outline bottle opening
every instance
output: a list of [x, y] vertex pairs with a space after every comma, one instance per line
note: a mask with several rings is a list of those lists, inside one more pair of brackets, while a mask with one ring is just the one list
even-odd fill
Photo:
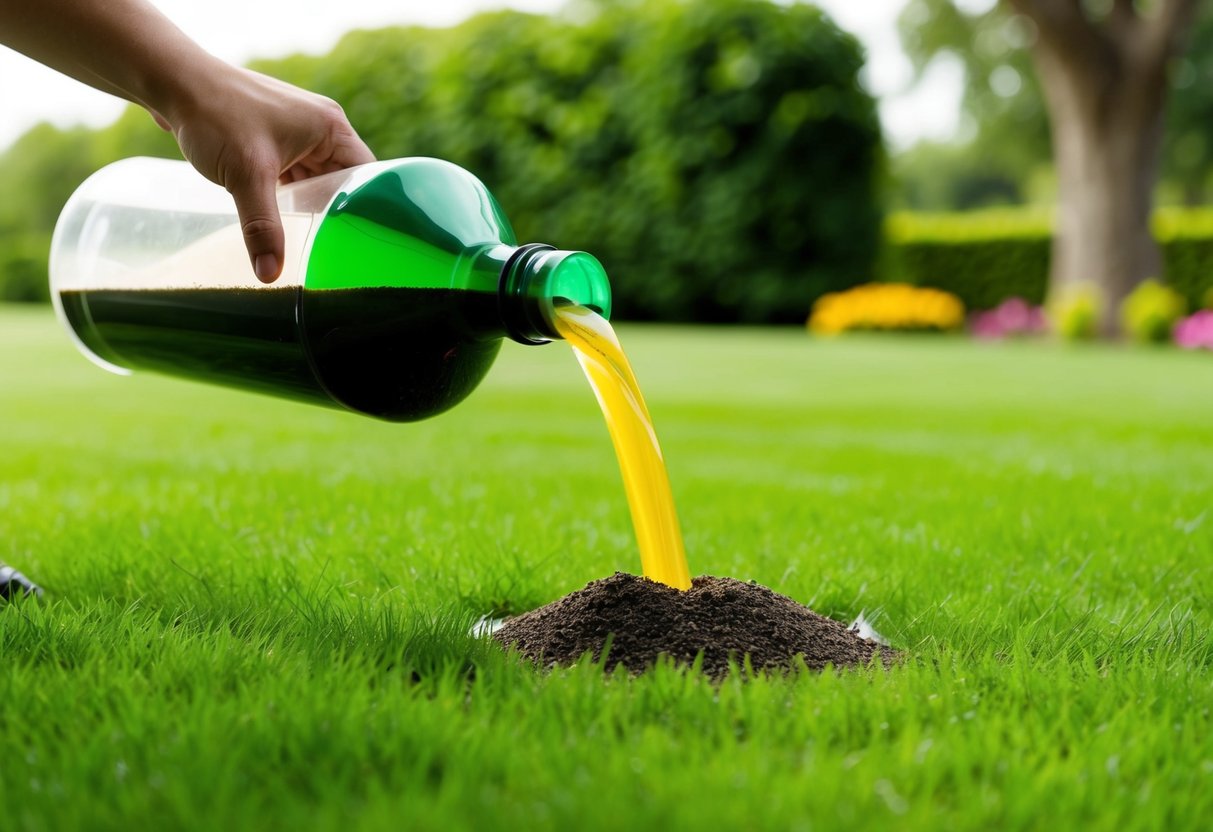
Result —
[[598, 260], [586, 252], [565, 252], [553, 251], [543, 260], [555, 260], [548, 279], [548, 294], [556, 305], [578, 305], [588, 308], [604, 317], [609, 317], [611, 300], [605, 272]]
[[555, 306], [573, 305], [583, 306], [608, 319], [611, 311], [611, 291], [605, 270], [597, 259], [586, 252], [558, 250], [546, 245], [530, 244], [518, 248], [502, 269], [499, 291], [499, 297], [502, 319], [511, 337], [520, 343], [537, 344], [561, 337], [553, 321]]

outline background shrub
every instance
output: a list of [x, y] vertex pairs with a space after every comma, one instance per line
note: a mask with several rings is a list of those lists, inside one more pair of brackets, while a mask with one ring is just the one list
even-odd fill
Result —
[[1187, 314], [1187, 304], [1179, 293], [1155, 280], [1149, 279], [1139, 284], [1122, 302], [1120, 310], [1123, 329], [1135, 340], [1142, 343], [1166, 343], [1170, 341], [1174, 325]]
[[44, 269], [38, 258], [10, 256], [0, 260], [0, 301], [11, 302], [44, 302], [50, 299]]
[[1047, 312], [1054, 331], [1063, 338], [1070, 341], [1089, 340], [1097, 338], [1099, 322], [1102, 314], [1104, 301], [1095, 284], [1076, 284], [1065, 287], [1051, 298]]
[[[381, 159], [422, 154], [449, 159], [477, 174], [499, 198], [521, 239], [592, 251], [604, 262], [612, 278], [619, 317], [679, 321], [802, 322], [816, 297], [872, 278], [881, 222], [877, 190], [883, 156], [875, 103], [857, 82], [864, 56], [856, 41], [809, 4], [779, 5], [763, 0], [617, 0], [590, 5], [588, 16], [574, 20], [505, 12], [481, 15], [449, 29], [395, 28], [350, 33], [324, 58], [301, 56], [256, 64], [256, 68], [340, 100], [354, 125]], [[38, 167], [32, 184], [41, 210], [18, 220], [25, 232], [48, 233], [63, 200], [87, 173], [110, 160], [135, 153], [176, 156], [172, 143], [143, 113], [132, 112], [107, 130], [72, 132], [77, 150], [15, 146], [0, 169], [0, 189], [8, 192], [7, 174], [33, 150], [58, 164]]]

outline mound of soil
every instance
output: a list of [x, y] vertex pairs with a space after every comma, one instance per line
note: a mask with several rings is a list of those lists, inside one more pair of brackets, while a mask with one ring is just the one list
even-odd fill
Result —
[[708, 576], [697, 577], [686, 592], [630, 574], [616, 573], [547, 605], [506, 621], [493, 636], [503, 647], [513, 646], [524, 656], [547, 667], [571, 664], [589, 651], [598, 661], [610, 635], [606, 669], [622, 664], [632, 673], [642, 672], [664, 654], [680, 664], [690, 664], [702, 650], [704, 672], [714, 679], [727, 675], [730, 659], [739, 664], [747, 654], [755, 670], [777, 671], [791, 669], [795, 656], [801, 656], [807, 668], [867, 666], [875, 657], [886, 666], [896, 658], [898, 652], [861, 637], [841, 623], [819, 615], [794, 600], [755, 583]]

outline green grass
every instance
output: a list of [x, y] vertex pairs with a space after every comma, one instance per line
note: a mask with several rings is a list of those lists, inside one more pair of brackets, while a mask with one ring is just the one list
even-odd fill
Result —
[[1179, 352], [1016, 344], [988, 347], [943, 338], [811, 341], [798, 331], [621, 328], [663, 439], [693, 571], [757, 580], [844, 621], [863, 610], [911, 659], [895, 670], [710, 684], [666, 668], [634, 681], [586, 666], [543, 676], [467, 634], [480, 614], [530, 609], [616, 570], [639, 570], [614, 458], [592, 396], [567, 349], [507, 346], [483, 388], [452, 414], [404, 426], [154, 376], [110, 377], [82, 360], [45, 311], [0, 309], [0, 557], [43, 582], [48, 599], [0, 610], [0, 789], [4, 829], [139, 828], [222, 829], [595, 829], [676, 827], [710, 829], [1199, 829], [1213, 816], [1213, 421], [1213, 358]]

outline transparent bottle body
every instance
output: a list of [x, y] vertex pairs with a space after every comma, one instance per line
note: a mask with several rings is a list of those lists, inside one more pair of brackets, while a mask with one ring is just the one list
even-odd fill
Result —
[[[86, 356], [115, 373], [147, 369], [348, 409], [395, 421], [409, 421], [442, 412], [465, 398], [487, 372], [506, 334], [499, 295], [500, 276], [517, 248], [513, 232], [493, 197], [473, 175], [447, 162], [422, 158], [373, 163], [278, 188], [278, 199], [287, 241], [282, 275], [272, 284], [261, 284], [253, 273], [229, 193], [203, 179], [185, 163], [136, 157], [109, 165], [82, 184], [63, 210], [51, 244], [51, 289], [58, 313]], [[557, 252], [567, 260], [560, 279], [567, 285], [585, 254]]]

